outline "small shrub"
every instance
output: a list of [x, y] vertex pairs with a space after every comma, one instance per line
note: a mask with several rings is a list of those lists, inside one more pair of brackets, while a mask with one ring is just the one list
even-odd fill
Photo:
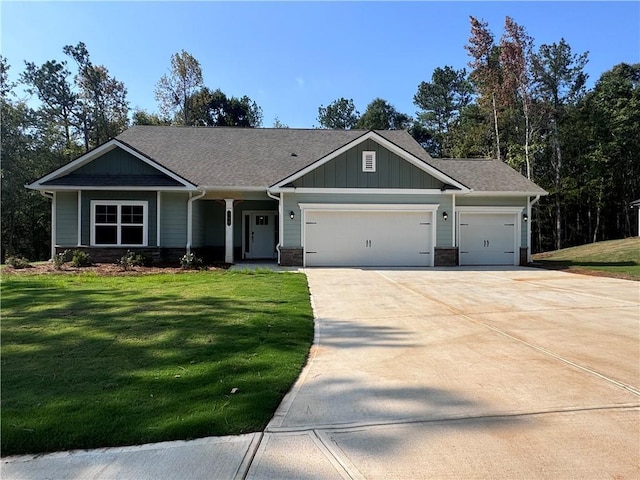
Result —
[[124, 271], [129, 271], [133, 269], [133, 267], [145, 265], [146, 263], [144, 256], [128, 250], [127, 253], [120, 258], [117, 263]]
[[28, 259], [22, 256], [11, 256], [6, 258], [6, 264], [15, 269], [23, 269], [32, 267]]
[[58, 253], [53, 256], [52, 260], [54, 267], [56, 270], [60, 270], [64, 264], [65, 262], [69, 261], [69, 250], [65, 250], [64, 252]]
[[74, 250], [70, 253], [72, 253], [71, 263], [73, 267], [87, 267], [92, 265], [91, 259], [90, 255], [86, 252], [81, 250]]
[[186, 269], [195, 269], [199, 268], [202, 264], [202, 259], [198, 258], [194, 253], [187, 253], [180, 258], [180, 262], [181, 268]]

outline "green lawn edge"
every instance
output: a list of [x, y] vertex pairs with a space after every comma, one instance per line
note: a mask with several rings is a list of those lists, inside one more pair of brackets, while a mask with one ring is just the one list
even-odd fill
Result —
[[576, 273], [609, 277], [640, 281], [640, 237], [633, 237], [625, 239], [600, 242], [548, 252], [533, 255], [533, 261], [532, 266], [556, 270], [564, 270]]
[[313, 339], [313, 318], [306, 276], [300, 273], [216, 271], [138, 276], [58, 275], [4, 275], [2, 279], [1, 426], [2, 456], [129, 445], [262, 431], [305, 365]]

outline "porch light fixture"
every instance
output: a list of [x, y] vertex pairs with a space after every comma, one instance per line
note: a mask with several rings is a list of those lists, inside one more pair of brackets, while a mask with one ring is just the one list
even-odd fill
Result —
[[442, 213], [442, 218], [443, 216], [444, 221], [447, 221], [448, 217], [448, 215], [446, 211]]
[[523, 221], [525, 222], [528, 222], [528, 214], [526, 213], [524, 213], [522, 219], [523, 217]]
[[290, 211], [289, 215], [291, 220], [294, 220], [295, 216], [295, 212], [294, 211]]

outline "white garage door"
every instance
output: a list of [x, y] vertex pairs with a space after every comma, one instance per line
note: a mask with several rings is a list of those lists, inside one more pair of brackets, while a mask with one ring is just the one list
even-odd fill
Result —
[[432, 224], [432, 211], [369, 211], [365, 210], [351, 211], [338, 211], [308, 210], [305, 215], [304, 237], [306, 266], [429, 266], [433, 265]]
[[467, 213], [459, 212], [459, 247], [460, 265], [517, 265], [516, 247], [517, 243], [516, 230], [517, 214], [507, 213]]

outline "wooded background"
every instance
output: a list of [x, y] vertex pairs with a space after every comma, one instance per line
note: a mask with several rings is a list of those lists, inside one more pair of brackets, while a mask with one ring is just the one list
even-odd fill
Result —
[[[588, 52], [575, 53], [564, 39], [537, 47], [525, 28], [508, 17], [498, 39], [486, 23], [470, 16], [470, 36], [466, 49], [469, 55], [469, 69], [440, 66], [411, 93], [417, 109], [415, 117], [399, 111], [385, 99], [375, 98], [360, 115], [352, 99], [340, 98], [318, 109], [318, 128], [406, 129], [435, 158], [499, 158], [551, 193], [535, 206], [532, 219], [533, 253], [598, 241], [628, 237], [637, 233], [637, 213], [628, 205], [640, 197], [640, 64], [615, 64], [588, 89], [584, 68], [588, 61]], [[154, 85], [159, 112], [129, 111], [126, 86], [113, 77], [105, 66], [94, 64], [84, 43], [62, 47], [63, 60], [51, 60], [39, 66], [27, 61], [17, 83], [8, 82], [8, 61], [0, 56], [1, 174], [1, 258], [19, 255], [34, 261], [50, 258], [50, 201], [23, 186], [103, 143], [135, 124], [262, 127], [262, 109], [247, 96], [232, 97], [203, 85], [200, 63], [185, 50], [172, 55], [168, 72]], [[19, 100], [14, 92], [20, 84], [32, 98]], [[289, 128], [276, 117], [273, 128]]]

